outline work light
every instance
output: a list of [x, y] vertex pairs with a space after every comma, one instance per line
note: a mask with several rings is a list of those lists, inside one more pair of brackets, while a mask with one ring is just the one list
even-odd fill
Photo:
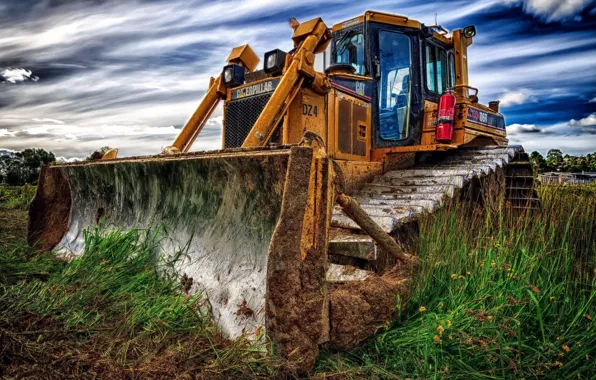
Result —
[[268, 74], [278, 74], [282, 72], [284, 66], [287, 53], [279, 49], [275, 49], [265, 54], [264, 65], [264, 71]]
[[244, 80], [245, 68], [239, 65], [235, 64], [231, 64], [224, 67], [222, 76], [224, 87], [235, 87], [243, 84]]
[[463, 29], [463, 33], [466, 38], [471, 38], [475, 36], [476, 34], [476, 30], [474, 25], [470, 25], [472, 26], [468, 26]]

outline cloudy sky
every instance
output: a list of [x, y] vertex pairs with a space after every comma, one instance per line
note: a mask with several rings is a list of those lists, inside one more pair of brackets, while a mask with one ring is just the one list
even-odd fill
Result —
[[[20, 150], [29, 147], [46, 148], [65, 158], [82, 157], [102, 146], [119, 147], [121, 156], [159, 153], [162, 147], [169, 145], [201, 99], [210, 77], [219, 73], [229, 52], [234, 46], [249, 43], [259, 56], [276, 47], [289, 50], [291, 33], [287, 21], [291, 16], [303, 21], [321, 15], [329, 26], [372, 9], [407, 15], [431, 25], [437, 13], [440, 24], [450, 29], [476, 24], [478, 34], [469, 52], [471, 85], [479, 87], [481, 102], [500, 98], [511, 142], [545, 153], [550, 148], [558, 148], [569, 154], [584, 154], [596, 150], [596, 0], [378, 0], [364, 1], [328, 0], [306, 0], [240, 0], [236, 1], [148, 0], [143, 1], [77, 0], [0, 0], [0, 149]], [[194, 151], [220, 147], [221, 110], [218, 110], [194, 145]]]

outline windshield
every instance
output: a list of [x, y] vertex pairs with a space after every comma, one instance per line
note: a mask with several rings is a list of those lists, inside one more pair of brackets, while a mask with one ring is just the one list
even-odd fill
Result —
[[378, 100], [380, 127], [380, 138], [386, 140], [399, 140], [406, 139], [409, 134], [410, 82], [411, 57], [410, 52], [410, 39], [406, 35], [394, 32], [382, 31], [379, 34], [380, 78], [378, 84], [379, 96]]
[[365, 75], [364, 50], [364, 36], [361, 32], [349, 31], [341, 39], [336, 42], [336, 63], [347, 63], [351, 65], [356, 69], [355, 73], [361, 75]]

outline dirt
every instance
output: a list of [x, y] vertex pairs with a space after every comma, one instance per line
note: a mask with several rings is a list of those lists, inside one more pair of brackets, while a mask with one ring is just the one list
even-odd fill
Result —
[[359, 282], [331, 285], [329, 290], [330, 310], [330, 339], [329, 343], [334, 349], [345, 350], [355, 347], [375, 333], [379, 326], [382, 326], [391, 319], [396, 309], [396, 302], [398, 294], [401, 300], [405, 300], [408, 296], [408, 291], [411, 277], [407, 270], [402, 270], [398, 264], [393, 270], [389, 271], [382, 276], [375, 276]]
[[61, 172], [60, 168], [44, 167], [41, 172], [37, 193], [31, 205], [31, 220], [29, 242], [37, 245], [40, 250], [51, 250], [58, 244], [68, 229], [71, 209], [71, 198], [70, 187], [66, 179]]
[[[274, 343], [274, 352], [288, 372], [306, 373], [314, 366], [319, 350], [318, 344], [326, 332], [327, 324], [325, 284], [326, 258], [325, 244], [328, 216], [331, 210], [329, 206], [330, 198], [323, 196], [315, 205], [312, 198], [309, 201], [308, 192], [312, 169], [317, 169], [315, 165], [311, 166], [313, 159], [313, 149], [294, 147], [291, 155], [283, 200], [282, 212], [270, 246], [268, 268], [266, 313], [267, 317], [267, 333]], [[319, 194], [327, 194], [329, 169], [325, 159], [316, 175], [318, 183], [315, 187]], [[306, 257], [302, 259], [303, 234], [305, 229], [313, 229], [314, 239], [309, 242], [310, 246], [306, 253]]]

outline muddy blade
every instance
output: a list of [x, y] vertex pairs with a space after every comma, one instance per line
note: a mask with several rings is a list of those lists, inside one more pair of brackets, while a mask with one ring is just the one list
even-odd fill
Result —
[[[161, 227], [164, 235], [163, 250], [171, 254], [184, 250], [188, 257], [179, 267], [208, 297], [214, 318], [223, 331], [234, 337], [266, 327], [268, 335], [280, 344], [276, 347], [283, 358], [292, 351], [314, 351], [325, 329], [323, 321], [325, 289], [326, 225], [329, 216], [327, 183], [320, 184], [327, 179], [326, 160], [316, 160], [310, 148], [294, 147], [290, 149], [269, 149], [184, 155], [175, 157], [150, 157], [50, 166], [42, 170], [37, 194], [30, 208], [29, 242], [45, 249], [62, 250], [79, 254], [84, 250], [84, 230], [95, 226], [101, 221], [124, 229]], [[300, 335], [293, 343], [277, 337], [287, 337], [296, 334]]]

